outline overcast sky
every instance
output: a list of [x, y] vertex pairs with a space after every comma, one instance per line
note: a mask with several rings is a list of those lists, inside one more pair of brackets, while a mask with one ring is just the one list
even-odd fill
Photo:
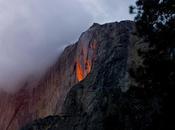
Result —
[[45, 69], [54, 62], [54, 61], [64, 47], [74, 42], [78, 39], [80, 34], [88, 28], [94, 22], [103, 23], [107, 22], [118, 21], [126, 19], [134, 19], [128, 12], [128, 6], [132, 4], [134, 0], [0, 0], [0, 88], [8, 90], [17, 84], [24, 78], [43, 71]]

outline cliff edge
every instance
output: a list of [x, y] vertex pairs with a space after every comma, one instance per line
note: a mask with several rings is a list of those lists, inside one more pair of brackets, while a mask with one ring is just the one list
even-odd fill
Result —
[[[136, 117], [131, 115], [136, 109], [132, 111], [128, 111], [135, 100], [132, 98], [128, 98], [129, 88], [130, 84], [133, 82], [129, 75], [129, 69], [139, 62], [135, 46], [139, 40], [133, 35], [134, 29], [134, 23], [130, 21], [123, 21], [121, 22], [110, 23], [102, 25], [95, 24], [86, 32], [82, 34], [81, 38], [87, 39], [89, 47], [95, 48], [95, 52], [94, 55], [90, 55], [93, 57], [93, 61], [90, 68], [91, 68], [88, 75], [78, 83], [72, 87], [66, 96], [63, 106], [61, 111], [62, 115], [56, 116], [50, 116], [46, 118], [37, 120], [25, 126], [22, 130], [122, 130], [131, 128], [135, 129], [131, 122], [136, 120], [131, 119]], [[84, 60], [79, 61], [83, 62]]]

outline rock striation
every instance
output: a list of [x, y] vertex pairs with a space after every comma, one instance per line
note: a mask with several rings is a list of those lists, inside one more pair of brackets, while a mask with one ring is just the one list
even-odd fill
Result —
[[[138, 50], [142, 50], [144, 51], [148, 49], [147, 44], [140, 38], [136, 37], [136, 32], [134, 23], [130, 21], [123, 21], [121, 22], [109, 23], [104, 25], [94, 24], [87, 32], [83, 33], [80, 39], [85, 39], [91, 48], [94, 48], [93, 53], [81, 53], [81, 49], [77, 52], [80, 54], [90, 54], [91, 57], [89, 61], [85, 57], [86, 60], [79, 58], [80, 65], [76, 63], [76, 74], [78, 82], [71, 86], [69, 86], [69, 90], [66, 92], [64, 100], [61, 106], [61, 114], [56, 113], [55, 115], [51, 115], [45, 118], [39, 119], [31, 122], [20, 130], [167, 130], [174, 130], [175, 126], [173, 118], [174, 116], [174, 108], [173, 104], [174, 96], [174, 89], [168, 89], [166, 85], [163, 90], [160, 88], [150, 88], [138, 85], [136, 81], [132, 77], [134, 73], [133, 71], [137, 71], [138, 66], [142, 66], [143, 61], [139, 55]], [[77, 48], [79, 48], [79, 44], [77, 44]], [[60, 110], [58, 106], [56, 109]]]
[[[46, 118], [37, 120], [25, 126], [22, 130], [135, 130], [134, 127], [132, 128], [130, 111], [126, 108], [130, 105], [128, 97], [125, 97], [125, 94], [129, 92], [129, 87], [134, 81], [130, 78], [129, 73], [129, 69], [139, 62], [136, 51], [135, 46], [139, 39], [132, 35], [135, 30], [133, 22], [129, 21], [123, 21], [121, 22], [109, 23], [103, 25], [95, 24], [86, 32], [82, 34], [78, 43], [83, 43], [72, 45], [78, 47], [83, 46], [82, 48], [89, 48], [87, 49], [78, 49], [79, 56], [86, 55], [88, 54], [88, 57], [79, 58], [76, 63], [75, 67], [77, 71], [77, 79], [81, 82], [79, 82], [72, 87], [69, 86], [69, 91], [66, 96], [65, 100], [61, 109], [61, 115], [57, 116], [50, 116]], [[89, 51], [90, 48], [93, 51]]]
[[57, 61], [53, 66], [49, 68], [45, 75], [38, 81], [25, 82], [22, 86], [20, 90], [14, 93], [9, 93], [2, 91], [0, 93], [0, 130], [18, 130], [27, 123], [39, 118], [43, 118], [50, 115], [61, 114], [61, 107], [67, 93], [71, 88], [72, 86], [81, 81], [90, 73], [92, 65], [96, 57], [96, 49], [97, 43], [95, 39], [93, 38], [95, 33], [94, 28], [92, 28], [87, 31], [83, 33], [78, 42], [65, 48], [63, 52], [59, 57]]

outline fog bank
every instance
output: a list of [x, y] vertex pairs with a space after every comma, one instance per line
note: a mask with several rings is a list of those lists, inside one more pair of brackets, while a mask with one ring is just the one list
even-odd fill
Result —
[[52, 65], [65, 46], [72, 43], [78, 39], [79, 35], [89, 27], [93, 22], [97, 22], [101, 23], [108, 22], [114, 20], [129, 19], [133, 18], [129, 16], [128, 9], [128, 5], [130, 4], [130, 0], [0, 0], [0, 67], [0, 89], [7, 90], [5, 91], [14, 90], [24, 79], [28, 79], [34, 76], [38, 76], [36, 74], [44, 72], [48, 66]]

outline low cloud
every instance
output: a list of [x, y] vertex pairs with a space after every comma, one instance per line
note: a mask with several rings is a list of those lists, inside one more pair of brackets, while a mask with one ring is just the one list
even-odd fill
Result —
[[[9, 90], [13, 90], [20, 83], [26, 78], [34, 76], [44, 71], [49, 66], [54, 63], [56, 59], [61, 52], [65, 46], [72, 43], [78, 39], [79, 35], [89, 27], [93, 22], [97, 22], [102, 23], [114, 20], [119, 20], [124, 18], [132, 19], [129, 17], [128, 10], [125, 10], [125, 12], [123, 15], [122, 8], [118, 5], [119, 3], [127, 8], [130, 3], [126, 2], [126, 3], [121, 0], [102, 0], [103, 1], [97, 0], [0, 0], [0, 89]], [[114, 2], [117, 5], [115, 10]], [[124, 14], [127, 17], [123, 17]]]

